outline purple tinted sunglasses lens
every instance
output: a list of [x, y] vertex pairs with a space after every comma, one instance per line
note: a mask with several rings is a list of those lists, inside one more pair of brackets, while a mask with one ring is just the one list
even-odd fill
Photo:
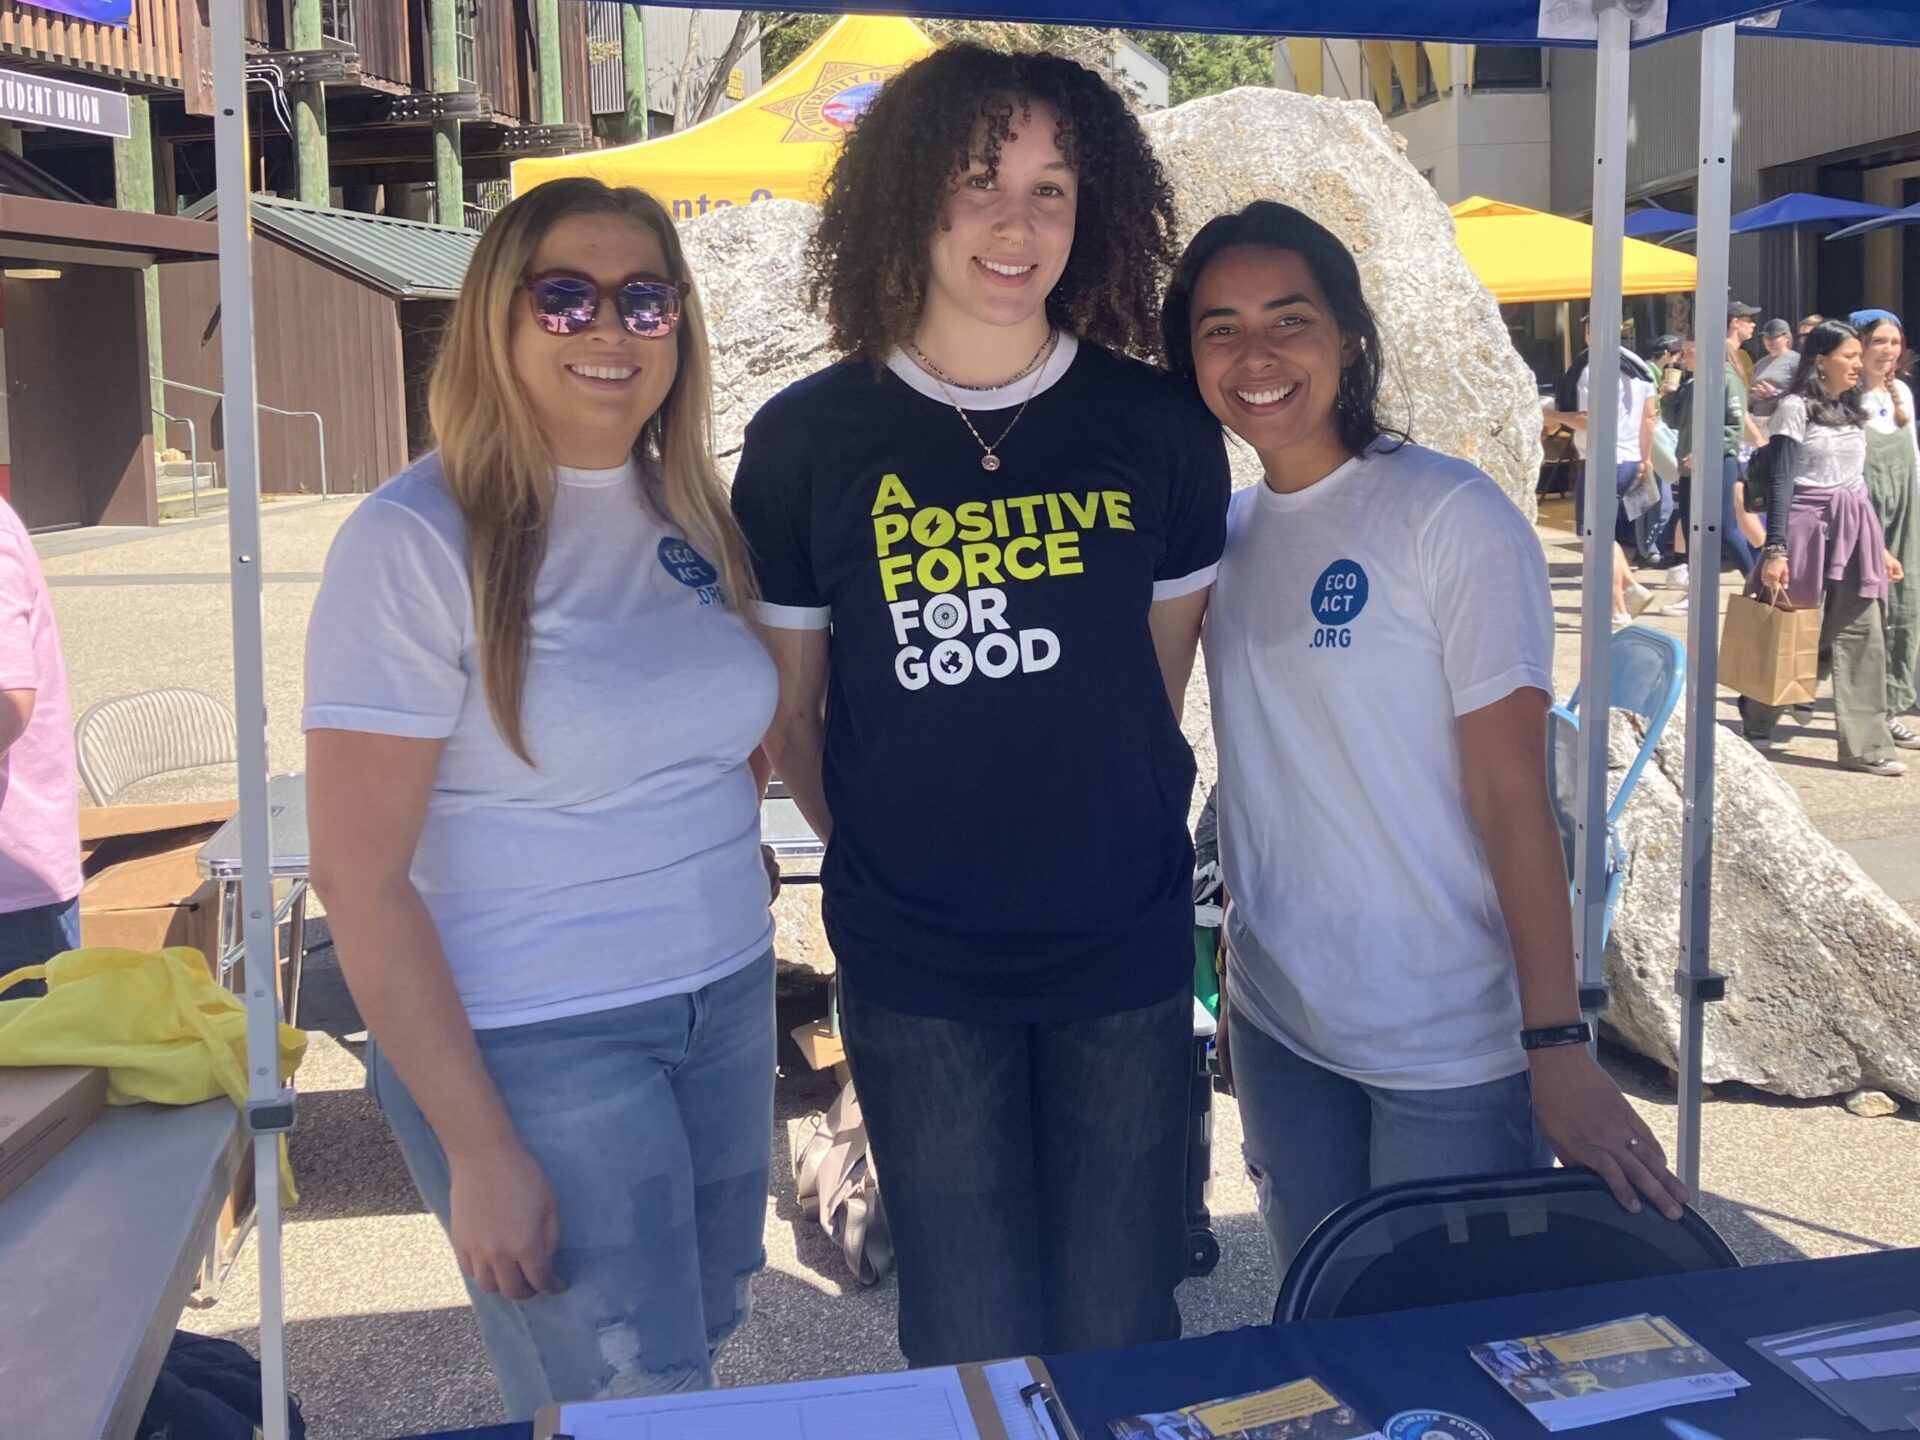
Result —
[[615, 303], [626, 327], [631, 333], [644, 338], [658, 338], [670, 332], [678, 321], [681, 309], [680, 296], [676, 288], [668, 284], [649, 282], [635, 282], [622, 288]]
[[531, 286], [536, 314], [543, 328], [553, 334], [570, 335], [583, 331], [591, 325], [598, 310], [599, 297], [595, 287], [586, 281], [564, 277], [550, 277], [538, 280]]

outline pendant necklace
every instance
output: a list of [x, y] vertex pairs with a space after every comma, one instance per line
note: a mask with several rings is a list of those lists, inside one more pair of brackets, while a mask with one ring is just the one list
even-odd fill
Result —
[[[960, 402], [952, 393], [947, 379], [934, 366], [926, 366], [983, 452], [980, 463], [983, 470], [993, 473], [1001, 468], [1003, 462], [996, 452], [1004, 443], [1021, 418], [1036, 393], [1045, 368], [1040, 358], [1049, 352], [1058, 334], [1051, 330], [1035, 360], [1028, 368], [1036, 370], [1029, 391], [1014, 416], [996, 440], [989, 444], [981, 434]], [[915, 346], [915, 355], [924, 360]]]

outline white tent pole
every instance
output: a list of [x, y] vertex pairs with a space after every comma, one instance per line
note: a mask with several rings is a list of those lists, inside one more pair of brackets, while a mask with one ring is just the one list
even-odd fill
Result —
[[1583, 1013], [1590, 1019], [1606, 1004], [1604, 981], [1608, 781], [1611, 681], [1610, 666], [1612, 548], [1618, 504], [1614, 480], [1621, 377], [1618, 355], [1623, 308], [1622, 281], [1631, 30], [1628, 0], [1596, 0], [1597, 40], [1594, 159], [1592, 194], [1593, 241], [1585, 507], [1578, 521], [1583, 537], [1584, 588], [1582, 610], [1580, 749], [1574, 883], [1575, 945]]
[[249, 202], [249, 154], [242, 0], [213, 0], [212, 14], [221, 341], [229, 510], [230, 571], [242, 856], [241, 927], [244, 947], [250, 1095], [246, 1115], [253, 1148], [260, 1280], [260, 1348], [264, 1432], [268, 1440], [285, 1440], [288, 1433], [283, 1318], [279, 1149], [282, 1132], [291, 1127], [291, 1092], [283, 1089], [278, 1070], [278, 1006], [268, 800], [260, 509]]
[[1690, 1188], [1698, 1188], [1705, 1004], [1720, 997], [1725, 983], [1710, 967], [1713, 819], [1720, 584], [1724, 396], [1728, 370], [1727, 329], [1735, 29], [1728, 25], [1707, 30], [1701, 37], [1699, 136], [1697, 283], [1694, 308], [1695, 362], [1692, 449], [1694, 460], [1689, 532], [1690, 583], [1684, 782], [1681, 948], [1676, 983], [1682, 1001], [1678, 1067], [1680, 1089], [1675, 1171]]

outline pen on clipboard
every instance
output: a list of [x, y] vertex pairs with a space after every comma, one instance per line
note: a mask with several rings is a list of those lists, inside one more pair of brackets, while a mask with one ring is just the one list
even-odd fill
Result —
[[1042, 1380], [1022, 1387], [1019, 1393], [1042, 1434], [1050, 1440], [1082, 1440], [1079, 1432], [1050, 1384]]

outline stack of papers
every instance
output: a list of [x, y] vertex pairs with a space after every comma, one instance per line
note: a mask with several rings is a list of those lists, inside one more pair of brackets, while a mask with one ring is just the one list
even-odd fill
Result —
[[1665, 1318], [1643, 1314], [1599, 1325], [1543, 1336], [1497, 1341], [1470, 1347], [1471, 1357], [1550, 1431], [1567, 1430], [1687, 1403], [1723, 1397], [1749, 1384]]
[[1920, 1313], [1910, 1310], [1749, 1340], [1750, 1345], [1837, 1411], [1875, 1432], [1920, 1431]]
[[1383, 1440], [1381, 1433], [1314, 1379], [1307, 1378], [1273, 1389], [1226, 1400], [1212, 1401], [1175, 1411], [1143, 1415], [1110, 1422], [1116, 1440], [1262, 1440], [1284, 1433], [1288, 1440]]

